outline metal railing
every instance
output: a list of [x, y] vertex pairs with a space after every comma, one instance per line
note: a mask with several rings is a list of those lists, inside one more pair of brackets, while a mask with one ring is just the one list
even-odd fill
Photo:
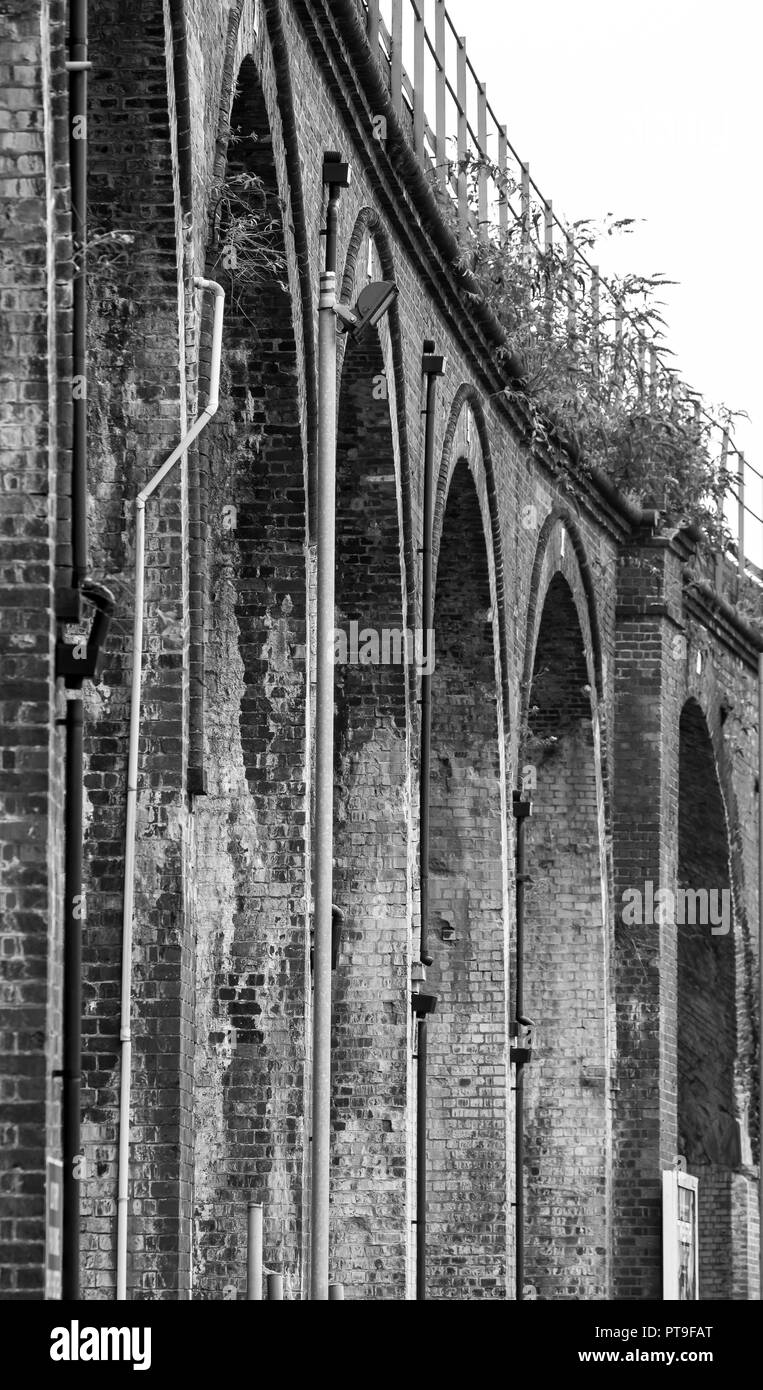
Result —
[[[510, 141], [467, 54], [465, 37], [459, 35], [443, 0], [358, 0], [371, 48], [375, 54], [396, 115], [423, 170], [461, 234], [469, 233], [485, 241], [519, 226], [523, 239], [539, 254], [560, 256], [566, 268], [563, 302], [570, 330], [583, 322], [598, 359], [608, 358], [630, 376], [633, 393], [642, 400], [668, 399], [687, 421], [692, 419], [720, 476], [728, 480], [719, 509], [733, 539], [725, 555], [741, 576], [751, 570], [757, 577], [763, 560], [763, 503], [758, 512], [750, 506], [750, 495], [763, 478], [734, 443], [729, 425], [717, 421], [697, 394], [665, 360], [668, 351], [650, 331], [649, 314], [637, 318], [577, 242], [575, 232], [562, 222]], [[716, 583], [722, 583], [722, 564], [716, 566]], [[746, 563], [752, 552], [757, 564]]]

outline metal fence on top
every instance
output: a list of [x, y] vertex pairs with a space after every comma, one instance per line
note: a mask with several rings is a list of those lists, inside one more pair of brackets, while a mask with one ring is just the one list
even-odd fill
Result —
[[[538, 254], [555, 251], [566, 266], [564, 307], [571, 329], [584, 322], [598, 359], [617, 362], [632, 379], [632, 390], [644, 400], [669, 399], [702, 433], [706, 449], [727, 482], [720, 507], [732, 538], [726, 556], [740, 572], [758, 575], [763, 564], [763, 501], [754, 507], [751, 499], [763, 495], [763, 476], [735, 445], [728, 424], [717, 421], [698, 396], [666, 361], [667, 349], [649, 329], [648, 317], [636, 319], [575, 238], [575, 232], [562, 221], [510, 141], [506, 125], [499, 120], [443, 0], [358, 0], [371, 48], [376, 55], [394, 110], [421, 166], [440, 196], [447, 199], [460, 232], [485, 240], [516, 227]], [[717, 583], [722, 583], [721, 566], [717, 567]]]

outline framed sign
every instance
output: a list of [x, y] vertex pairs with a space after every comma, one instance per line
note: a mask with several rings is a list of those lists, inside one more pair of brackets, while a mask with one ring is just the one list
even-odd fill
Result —
[[663, 1299], [675, 1301], [692, 1301], [699, 1299], [698, 1254], [698, 1179], [677, 1168], [663, 1172]]
[[46, 1237], [45, 1260], [45, 1300], [61, 1300], [63, 1196], [63, 1166], [60, 1160], [48, 1158], [46, 1168]]

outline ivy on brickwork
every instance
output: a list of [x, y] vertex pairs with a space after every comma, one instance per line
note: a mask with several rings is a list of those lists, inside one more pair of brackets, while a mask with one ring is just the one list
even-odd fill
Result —
[[[664, 358], [670, 355], [662, 340], [660, 290], [672, 282], [659, 275], [608, 277], [606, 300], [596, 303], [582, 274], [586, 263], [577, 253], [588, 253], [602, 237], [630, 231], [633, 219], [612, 219], [599, 226], [586, 219], [573, 225], [567, 244], [546, 246], [539, 223], [543, 211], [534, 208], [530, 226], [510, 216], [505, 230], [493, 225], [460, 235], [461, 263], [477, 285], [467, 293], [486, 302], [505, 333], [504, 359], [519, 370], [518, 388], [525, 400], [536, 441], [562, 440], [583, 468], [596, 466], [633, 501], [658, 508], [671, 528], [697, 523], [713, 547], [725, 550], [731, 542], [722, 507], [731, 477], [714, 456], [710, 421], [682, 391], [677, 374], [664, 368]], [[487, 160], [470, 155], [452, 170], [468, 180], [471, 206], [476, 207], [478, 180], [484, 170], [507, 198], [518, 192], [514, 181]], [[455, 231], [458, 210], [448, 191], [449, 179], [444, 190], [433, 189]], [[650, 370], [646, 344], [658, 344], [662, 369]], [[731, 431], [736, 413], [720, 407], [717, 422]]]

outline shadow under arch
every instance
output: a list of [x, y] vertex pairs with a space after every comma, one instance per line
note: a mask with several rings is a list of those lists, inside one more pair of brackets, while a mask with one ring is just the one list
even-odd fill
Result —
[[[583, 593], [585, 597], [587, 620], [590, 631], [590, 647], [596, 680], [595, 687], [600, 701], [604, 695], [604, 683], [602, 645], [593, 577], [584, 544], [575, 520], [565, 508], [554, 506], [544, 520], [538, 536], [530, 585], [526, 627], [529, 636], [536, 632], [538, 608], [543, 592], [542, 576], [544, 568], [548, 563], [548, 546], [555, 529], [561, 524], [569, 536], [577, 563]], [[525, 648], [523, 679], [524, 700], [522, 714], [526, 718], [534, 655], [533, 647], [528, 639]]]
[[[257, 1197], [269, 1209], [264, 1260], [280, 1267], [293, 1290], [302, 1284], [305, 1055], [305, 1012], [308, 993], [306, 752], [307, 748], [307, 473], [298, 342], [299, 302], [284, 274], [246, 273], [246, 248], [231, 235], [234, 217], [266, 230], [268, 248], [286, 266], [289, 250], [281, 160], [258, 62], [247, 54], [231, 84], [230, 141], [220, 178], [233, 192], [219, 211], [208, 253], [208, 272], [223, 282], [227, 295], [222, 347], [220, 408], [204, 437], [207, 497], [206, 559], [205, 744], [206, 795], [194, 800], [194, 850], [196, 857], [196, 1040], [194, 1070], [195, 1186], [195, 1287], [203, 1297], [217, 1297], [238, 1277], [246, 1241], [244, 1193]], [[230, 245], [237, 249], [236, 261], [223, 253]]]
[[435, 664], [432, 679], [430, 814], [430, 949], [434, 959], [427, 980], [439, 1000], [428, 1033], [428, 1298], [506, 1299], [508, 1282], [507, 1053], [507, 852], [498, 625], [488, 559], [489, 541], [474, 479], [467, 460], [459, 456], [452, 471], [439, 536], [434, 602]]
[[533, 804], [526, 826], [526, 885], [524, 935], [525, 1013], [535, 1021], [535, 1055], [524, 1073], [525, 1168], [521, 1177], [525, 1191], [525, 1276], [539, 1299], [608, 1298], [610, 1278], [610, 1200], [613, 1156], [610, 1081], [613, 1029], [610, 974], [610, 911], [604, 780], [598, 698], [603, 664], [597, 664], [584, 567], [567, 518], [554, 512], [541, 528], [528, 610], [520, 752], [522, 788]]
[[380, 331], [372, 329], [347, 341], [343, 357], [337, 431], [334, 832], [333, 900], [343, 913], [341, 944], [333, 977], [331, 1206], [331, 1265], [333, 1277], [345, 1284], [347, 1298], [393, 1300], [405, 1297], [407, 1241], [407, 1151], [410, 934], [409, 699], [407, 666], [414, 656], [404, 625], [405, 576], [400, 531], [400, 510], [391, 401], [385, 388], [384, 357]]
[[[390, 355], [394, 382], [394, 408], [399, 454], [403, 547], [405, 571], [407, 620], [410, 626], [414, 622], [415, 602], [414, 596], [417, 584], [416, 549], [413, 534], [411, 465], [407, 421], [406, 387], [399, 305], [395, 300], [382, 323], [388, 327]], [[391, 242], [385, 226], [375, 209], [367, 206], [359, 210], [347, 248], [339, 298], [344, 302], [352, 302], [361, 288], [358, 284], [358, 259], [364, 242], [368, 237], [375, 246], [383, 279], [395, 281], [395, 268]]]
[[739, 936], [741, 895], [734, 885], [728, 816], [712, 737], [701, 704], [691, 695], [683, 705], [679, 725], [678, 843], [677, 888], [674, 915], [677, 944], [677, 991], [678, 1145], [690, 1173], [698, 1178], [699, 1298], [717, 1300], [749, 1297], [747, 1286], [747, 1212], [755, 1193], [743, 1168], [751, 1169], [750, 1114], [753, 1102], [745, 1069], [740, 1068], [739, 1016], [744, 1007], [744, 954]]
[[504, 720], [508, 722], [510, 707], [508, 644], [508, 629], [506, 607], [505, 573], [503, 564], [499, 504], [489, 436], [482, 399], [477, 389], [468, 383], [463, 383], [457, 390], [452, 400], [443, 440], [440, 465], [435, 485], [433, 528], [433, 557], [437, 558], [451, 475], [455, 465], [454, 446], [464, 409], [468, 408], [475, 421], [484, 475], [489, 521], [490, 549], [498, 629], [498, 644]]

